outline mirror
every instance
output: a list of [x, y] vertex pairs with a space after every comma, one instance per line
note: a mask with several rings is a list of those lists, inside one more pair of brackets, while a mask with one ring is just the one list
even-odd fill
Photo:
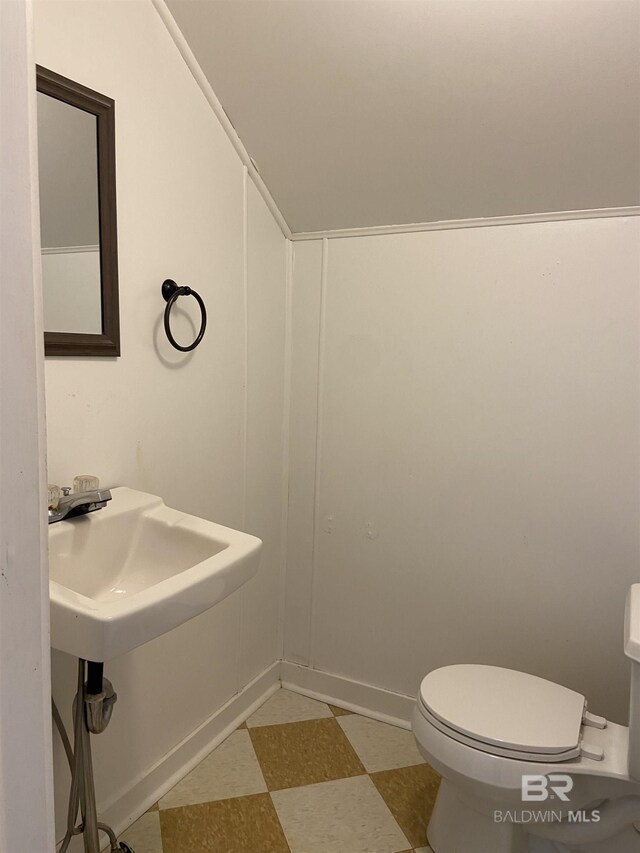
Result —
[[85, 356], [120, 356], [118, 294], [115, 172], [115, 132], [113, 100], [44, 68], [37, 66], [38, 146], [43, 294], [46, 355]]

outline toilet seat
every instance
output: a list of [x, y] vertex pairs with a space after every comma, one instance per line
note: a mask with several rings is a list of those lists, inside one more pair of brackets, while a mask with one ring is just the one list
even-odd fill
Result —
[[518, 760], [554, 763], [574, 759], [581, 754], [581, 731], [586, 705], [584, 696], [560, 685], [525, 673], [491, 666], [463, 664], [446, 667], [430, 672], [421, 683], [418, 704], [419, 710], [429, 723], [450, 737], [482, 751]]
[[436, 718], [419, 702], [418, 707], [423, 718], [442, 733], [462, 744], [487, 753], [515, 760], [530, 762], [553, 763], [573, 760], [579, 757], [582, 753], [581, 745], [562, 753], [553, 753], [547, 754], [527, 752], [511, 749], [502, 748], [493, 744], [489, 744], [466, 736], [454, 729], [448, 727]]

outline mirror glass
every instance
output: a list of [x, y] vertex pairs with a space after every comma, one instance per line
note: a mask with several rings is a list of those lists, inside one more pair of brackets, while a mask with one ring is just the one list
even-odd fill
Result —
[[37, 92], [39, 171], [43, 294], [45, 331], [55, 332], [100, 334], [102, 330], [97, 128], [97, 116], [43, 93]]
[[113, 99], [42, 66], [36, 66], [37, 92], [38, 148], [44, 318], [45, 356], [87, 356], [118, 357], [120, 352], [116, 192], [115, 103]]

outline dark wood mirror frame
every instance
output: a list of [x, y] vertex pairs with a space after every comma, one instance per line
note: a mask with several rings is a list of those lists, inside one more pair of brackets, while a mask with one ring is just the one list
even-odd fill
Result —
[[98, 356], [113, 357], [120, 354], [117, 234], [115, 147], [115, 103], [111, 98], [94, 91], [41, 66], [37, 66], [37, 91], [97, 116], [97, 148], [102, 325], [102, 334], [69, 333], [45, 331], [45, 356]]

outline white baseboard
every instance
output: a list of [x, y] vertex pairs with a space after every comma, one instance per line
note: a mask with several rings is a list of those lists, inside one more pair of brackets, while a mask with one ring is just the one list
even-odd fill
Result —
[[[238, 727], [280, 687], [280, 661], [276, 661], [185, 738], [153, 766], [136, 778], [105, 803], [98, 803], [100, 820], [111, 826], [118, 836], [134, 821], [143, 814]], [[81, 839], [77, 837], [69, 848], [70, 852], [83, 850]], [[105, 840], [105, 836], [101, 834], [101, 841]]]
[[317, 670], [287, 661], [282, 661], [280, 678], [283, 687], [325, 702], [338, 705], [359, 714], [404, 728], [409, 730], [411, 716], [416, 700], [409, 696], [392, 692], [381, 688]]

